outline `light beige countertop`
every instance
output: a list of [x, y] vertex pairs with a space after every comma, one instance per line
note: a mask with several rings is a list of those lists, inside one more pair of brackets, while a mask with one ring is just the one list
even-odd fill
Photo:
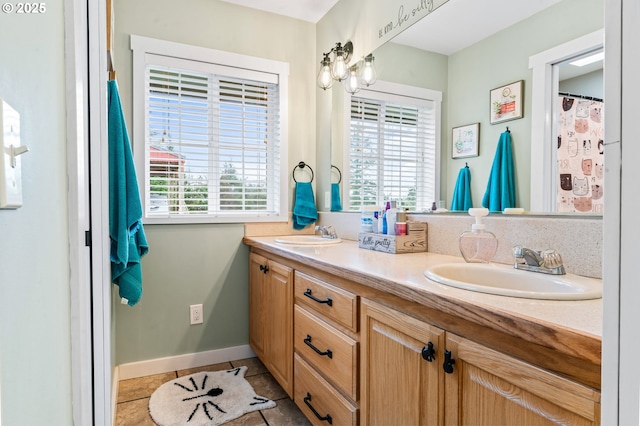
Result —
[[[551, 349], [575, 359], [572, 363], [578, 370], [584, 361], [598, 367], [590, 372], [590, 380], [599, 381], [598, 374], [601, 358], [602, 312], [602, 299], [573, 301], [536, 300], [487, 294], [450, 287], [427, 279], [424, 275], [425, 268], [439, 263], [464, 262], [461, 257], [430, 253], [391, 254], [358, 248], [358, 241], [346, 240], [339, 244], [323, 246], [299, 246], [277, 243], [274, 237], [244, 237], [245, 244], [324, 272], [416, 303], [425, 307], [459, 317], [479, 327], [473, 332], [482, 334], [487, 329], [517, 337], [535, 346], [533, 350], [541, 350], [537, 358], [547, 358], [546, 350]], [[599, 383], [591, 382], [598, 388]]]

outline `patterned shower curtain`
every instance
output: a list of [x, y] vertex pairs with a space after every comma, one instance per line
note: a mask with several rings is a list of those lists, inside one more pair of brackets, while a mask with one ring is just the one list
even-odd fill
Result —
[[586, 212], [603, 213], [604, 169], [604, 141], [603, 102], [596, 100], [590, 100], [567, 96], [559, 96], [558, 138], [557, 155], [559, 182], [557, 196], [557, 212]]

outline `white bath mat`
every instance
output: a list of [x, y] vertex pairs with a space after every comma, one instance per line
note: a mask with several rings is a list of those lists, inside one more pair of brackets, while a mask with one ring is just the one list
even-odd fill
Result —
[[246, 365], [232, 370], [213, 372], [201, 372], [179, 378], [168, 382], [159, 387], [151, 396], [149, 402], [149, 412], [154, 422], [161, 426], [210, 426], [219, 425], [234, 419], [246, 413], [257, 410], [275, 407], [275, 402], [266, 398], [258, 396], [252, 387], [244, 378], [247, 370]]

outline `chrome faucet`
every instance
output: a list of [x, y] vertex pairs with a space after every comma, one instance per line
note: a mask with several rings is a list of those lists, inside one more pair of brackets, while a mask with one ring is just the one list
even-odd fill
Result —
[[562, 275], [566, 274], [563, 264], [561, 256], [556, 250], [550, 249], [542, 251], [537, 251], [519, 246], [515, 246], [513, 249], [513, 253], [515, 258], [514, 268], [528, 271], [537, 272], [554, 275]]
[[321, 231], [321, 234], [322, 238], [334, 239], [338, 238], [336, 233], [333, 227], [331, 226], [324, 226], [316, 225], [315, 227], [315, 231]]

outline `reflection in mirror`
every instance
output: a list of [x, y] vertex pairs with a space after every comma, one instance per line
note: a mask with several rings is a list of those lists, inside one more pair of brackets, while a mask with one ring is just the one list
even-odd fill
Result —
[[[533, 157], [532, 144], [533, 72], [529, 67], [529, 57], [603, 28], [604, 0], [558, 0], [543, 2], [532, 2], [544, 8], [527, 12], [528, 16], [506, 17], [501, 14], [501, 24], [480, 35], [481, 39], [458, 41], [458, 33], [474, 33], [467, 28], [483, 27], [492, 15], [499, 15], [514, 5], [500, 1], [482, 2], [481, 10], [471, 13], [469, 7], [477, 7], [462, 0], [452, 0], [389, 42], [374, 51], [378, 80], [412, 85], [443, 92], [441, 126], [441, 169], [439, 175], [440, 198], [448, 208], [451, 203], [455, 181], [460, 169], [468, 163], [471, 173], [471, 191], [474, 208], [480, 206], [486, 187], [499, 136], [508, 125], [512, 135], [516, 193], [516, 206], [542, 214], [557, 211], [558, 207], [542, 209], [531, 202], [532, 188], [542, 184], [542, 176], [531, 177]], [[524, 79], [524, 118], [491, 125], [490, 120], [489, 90]], [[479, 156], [470, 158], [452, 159], [451, 128], [480, 122]], [[341, 103], [334, 98], [332, 120], [332, 164], [344, 167], [343, 138], [344, 121], [336, 109]], [[417, 40], [429, 41], [430, 48], [418, 48]], [[343, 191], [348, 191], [348, 182], [344, 181]], [[571, 25], [567, 24], [567, 16], [571, 16]], [[472, 23], [464, 22], [473, 15]], [[546, 107], [550, 113], [551, 102]], [[463, 10], [455, 11], [461, 5]], [[557, 100], [557, 90], [553, 97]]]
[[592, 213], [602, 214], [604, 203], [604, 110], [603, 87], [603, 61], [604, 53], [601, 48], [554, 65], [553, 70], [557, 69], [559, 84], [559, 94], [553, 109], [553, 134], [557, 135], [557, 146], [555, 158], [551, 165], [555, 170], [552, 174], [556, 191], [549, 191], [550, 196], [555, 199], [550, 201], [553, 211]]

